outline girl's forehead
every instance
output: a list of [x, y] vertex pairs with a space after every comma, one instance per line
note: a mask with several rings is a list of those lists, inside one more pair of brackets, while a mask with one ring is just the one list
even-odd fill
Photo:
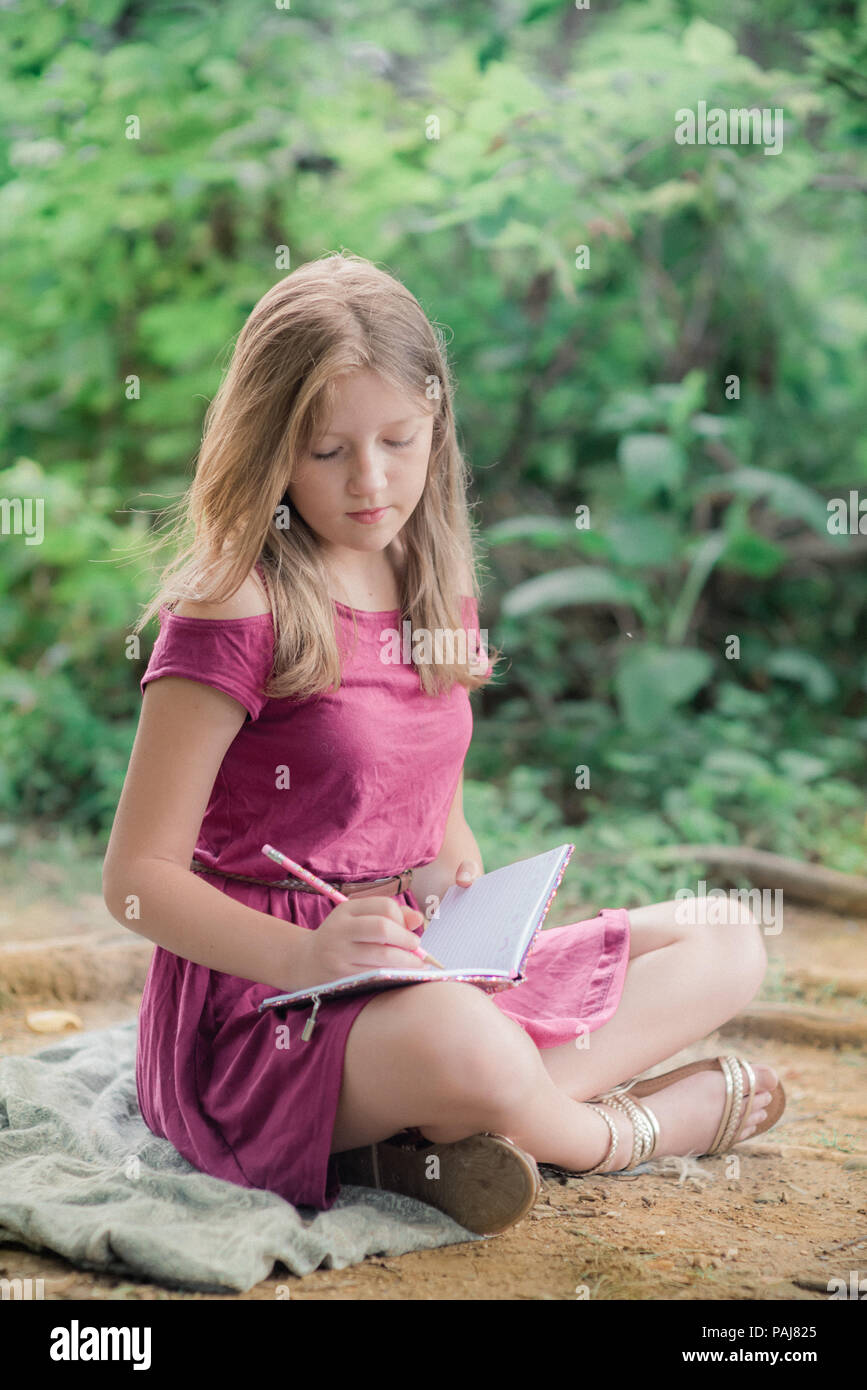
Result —
[[430, 403], [406, 388], [398, 388], [375, 374], [368, 372], [362, 377], [359, 372], [351, 381], [345, 376], [333, 380], [330, 402], [327, 396], [320, 403], [320, 421], [323, 426], [348, 427], [360, 420], [385, 424], [408, 422], [433, 413]]

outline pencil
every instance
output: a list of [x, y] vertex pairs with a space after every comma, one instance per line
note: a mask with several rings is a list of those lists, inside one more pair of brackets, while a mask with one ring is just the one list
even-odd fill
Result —
[[[262, 853], [287, 869], [310, 887], [337, 903], [348, 901], [347, 896], [267, 843], [262, 848]], [[446, 968], [420, 946], [414, 953], [422, 959], [429, 962], [439, 969]]]

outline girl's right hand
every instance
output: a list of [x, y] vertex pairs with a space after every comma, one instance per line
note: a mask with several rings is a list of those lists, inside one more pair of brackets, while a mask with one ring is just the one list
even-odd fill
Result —
[[306, 931], [304, 958], [301, 973], [304, 978], [290, 988], [302, 989], [378, 968], [406, 969], [431, 969], [414, 952], [419, 949], [421, 938], [410, 929], [426, 923], [422, 913], [389, 897], [369, 896], [337, 904], [316, 929]]

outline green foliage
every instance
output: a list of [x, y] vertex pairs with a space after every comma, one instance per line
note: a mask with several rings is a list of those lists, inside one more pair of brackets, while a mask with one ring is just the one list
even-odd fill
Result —
[[[42, 546], [0, 534], [0, 817], [59, 819], [99, 834], [109, 825], [131, 742], [142, 665], [126, 636], [154, 575], [129, 557], [154, 511], [187, 486], [205, 411], [242, 322], [264, 290], [290, 268], [342, 245], [393, 270], [450, 332], [462, 439], [471, 460], [491, 575], [481, 618], [509, 659], [501, 683], [478, 697], [472, 808], [497, 854], [514, 857], [571, 823], [587, 846], [737, 837], [865, 871], [857, 795], [864, 768], [867, 576], [851, 556], [862, 537], [827, 535], [827, 500], [867, 485], [863, 182], [865, 5], [784, 1], [653, 0], [587, 11], [529, 0], [505, 13], [485, 4], [356, 7], [334, 0], [309, 13], [228, 0], [206, 10], [101, 0], [37, 8], [28, 0], [4, 14], [0, 220], [6, 310], [0, 325], [0, 497], [43, 497], [47, 529]], [[784, 149], [676, 144], [674, 113], [697, 104], [784, 109]], [[666, 876], [638, 864], [599, 893], [658, 891]], [[591, 768], [591, 790], [574, 789], [575, 764]]]

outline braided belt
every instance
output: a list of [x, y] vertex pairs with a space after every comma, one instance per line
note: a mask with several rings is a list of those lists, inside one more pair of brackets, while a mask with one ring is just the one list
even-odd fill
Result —
[[[363, 882], [327, 880], [347, 897], [376, 895], [385, 896], [393, 896], [407, 891], [411, 886], [413, 869], [409, 868], [398, 874], [382, 878]], [[210, 868], [194, 858], [189, 866], [194, 873], [213, 875], [274, 888], [318, 894], [316, 890], [295, 877], [290, 876], [280, 880], [267, 880]]]

